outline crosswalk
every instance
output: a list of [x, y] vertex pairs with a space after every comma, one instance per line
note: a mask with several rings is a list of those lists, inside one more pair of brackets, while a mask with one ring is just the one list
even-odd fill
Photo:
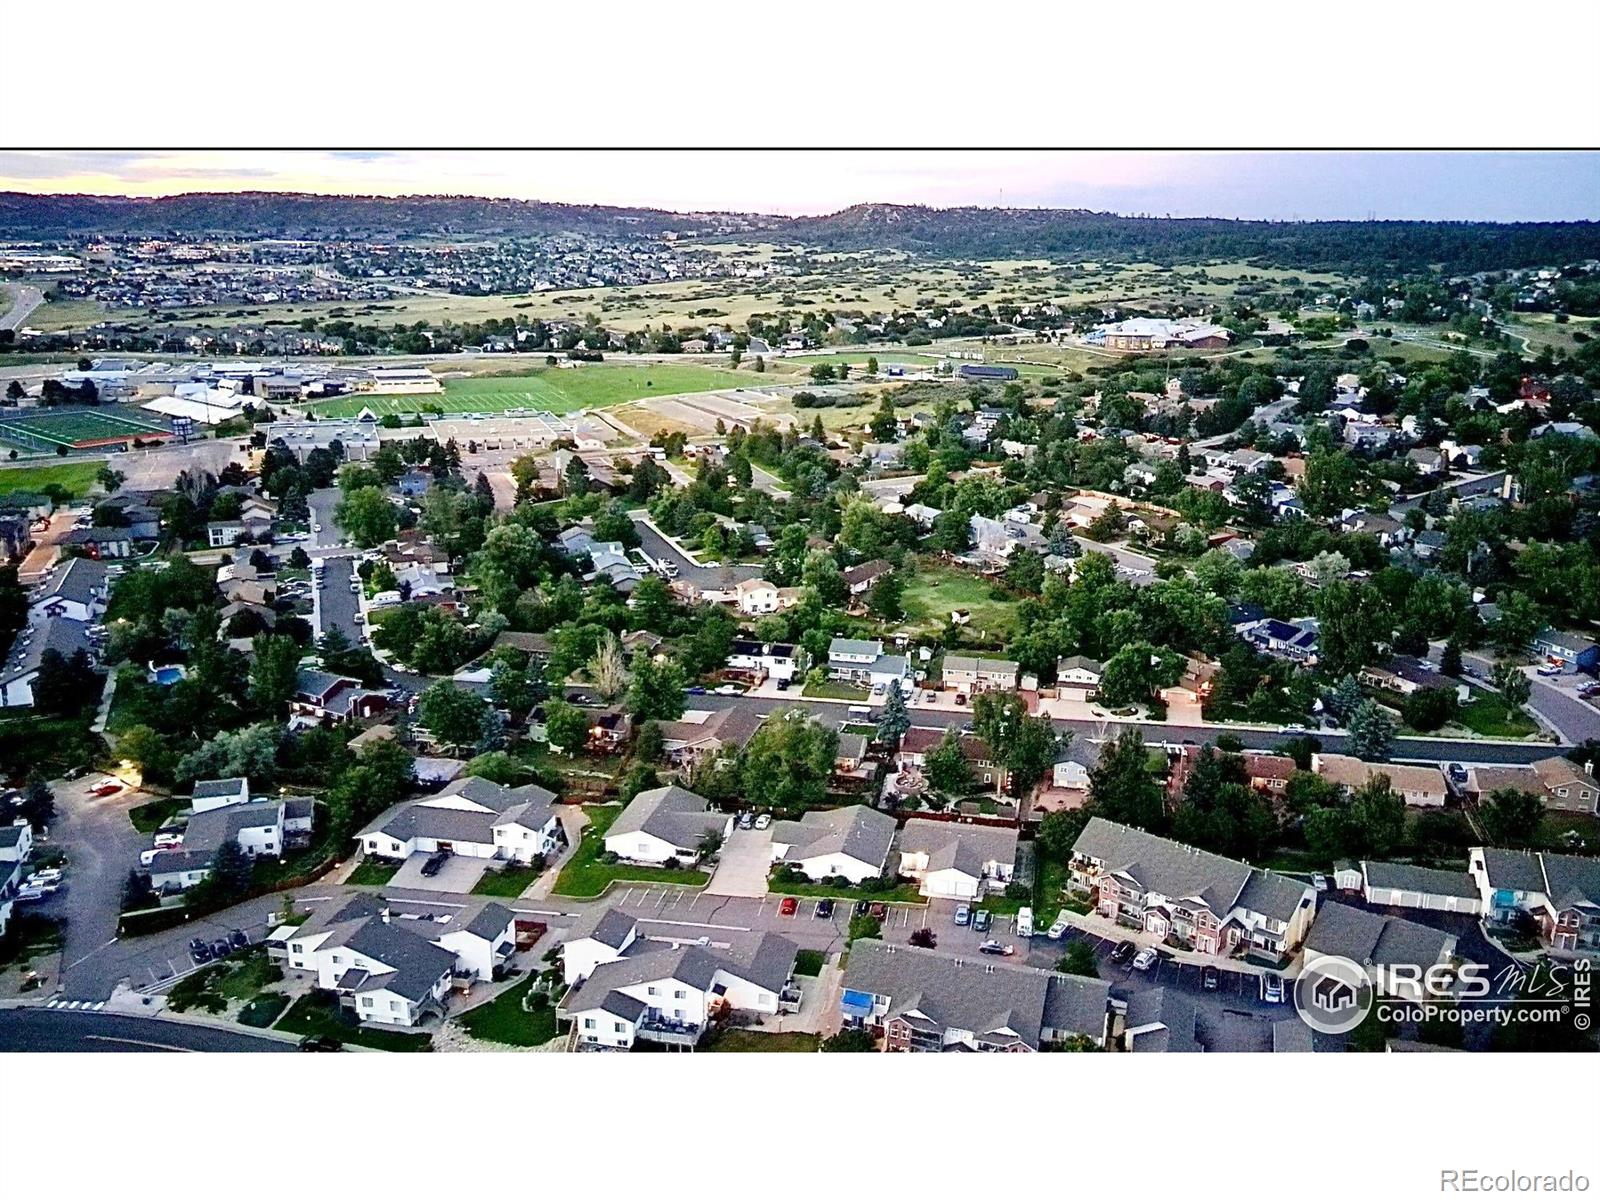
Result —
[[44, 1004], [43, 1008], [77, 1011], [102, 1011], [106, 1006], [106, 1001], [68, 1000], [54, 998]]

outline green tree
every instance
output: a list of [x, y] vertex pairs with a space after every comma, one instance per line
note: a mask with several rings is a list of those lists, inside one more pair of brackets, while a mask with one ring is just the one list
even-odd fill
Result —
[[1496, 662], [1491, 675], [1492, 681], [1506, 703], [1514, 710], [1521, 710], [1531, 699], [1531, 682], [1524, 670], [1517, 663], [1509, 661]]
[[792, 709], [773, 713], [755, 732], [739, 757], [739, 775], [747, 798], [754, 807], [799, 810], [824, 805], [837, 752], [838, 734], [815, 721], [802, 710]]
[[1389, 759], [1395, 734], [1395, 723], [1387, 711], [1375, 701], [1368, 699], [1359, 703], [1349, 716], [1346, 749], [1351, 755], [1369, 762], [1385, 762]]
[[1088, 942], [1075, 940], [1068, 947], [1066, 954], [1061, 958], [1056, 967], [1057, 973], [1098, 978], [1098, 966], [1093, 950]]
[[1108, 819], [1158, 833], [1165, 822], [1165, 804], [1162, 786], [1150, 770], [1148, 752], [1138, 727], [1130, 727], [1113, 740], [1104, 744], [1096, 764], [1090, 771], [1090, 803], [1095, 813]]
[[334, 515], [339, 527], [359, 546], [370, 549], [394, 537], [398, 522], [397, 510], [380, 488], [372, 486], [362, 486], [345, 493], [336, 506]]
[[302, 649], [291, 637], [275, 634], [260, 634], [253, 639], [249, 673], [251, 702], [262, 712], [271, 715], [282, 715], [295, 692]]
[[583, 750], [587, 743], [590, 722], [584, 711], [562, 700], [552, 700], [546, 706], [546, 732], [549, 745], [568, 753], [573, 753]]
[[905, 583], [899, 572], [889, 572], [879, 577], [869, 590], [867, 601], [869, 611], [875, 616], [887, 621], [895, 621], [904, 616], [903, 598]]
[[857, 1053], [875, 1052], [877, 1048], [876, 1041], [871, 1032], [864, 1028], [846, 1028], [823, 1040], [819, 1049], [824, 1052]]
[[1349, 808], [1350, 831], [1354, 841], [1352, 849], [1363, 855], [1380, 858], [1388, 856], [1402, 842], [1405, 831], [1406, 812], [1403, 798], [1393, 791], [1388, 775], [1376, 774], [1353, 793]]
[[1540, 797], [1519, 788], [1508, 787], [1495, 790], [1479, 808], [1479, 815], [1488, 843], [1496, 847], [1525, 848], [1533, 845], [1543, 814], [1544, 805]]
[[884, 706], [880, 711], [876, 726], [876, 739], [892, 748], [897, 748], [911, 724], [904, 697], [899, 688], [889, 688]]
[[971, 767], [962, 748], [959, 734], [953, 728], [947, 730], [943, 738], [927, 755], [925, 761], [925, 771], [930, 784], [939, 791], [951, 795], [961, 795], [970, 790], [973, 782]]
[[431, 685], [421, 696], [418, 709], [422, 722], [434, 737], [448, 747], [474, 747], [482, 737], [489, 708], [482, 698], [447, 681], [441, 680]]
[[679, 663], [671, 659], [658, 663], [641, 650], [634, 658], [631, 681], [628, 692], [628, 705], [636, 721], [675, 720], [682, 716], [685, 706], [686, 673]]

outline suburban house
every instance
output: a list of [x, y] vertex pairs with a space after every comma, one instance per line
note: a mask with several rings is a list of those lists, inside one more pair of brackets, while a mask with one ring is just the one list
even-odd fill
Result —
[[1535, 637], [1530, 646], [1530, 651], [1550, 664], [1567, 669], [1593, 672], [1600, 667], [1600, 646], [1584, 636], [1546, 626]]
[[759, 728], [764, 715], [747, 708], [728, 708], [714, 711], [692, 710], [685, 712], [680, 720], [659, 723], [665, 756], [674, 766], [691, 766], [724, 750], [742, 748]]
[[946, 654], [943, 660], [942, 675], [944, 687], [966, 694], [992, 690], [1015, 690], [1020, 667], [1017, 661]]
[[1600, 950], [1600, 859], [1547, 853], [1475, 847], [1469, 851], [1469, 871], [1478, 889], [1487, 918], [1503, 925], [1522, 915], [1533, 919], [1543, 940], [1553, 952], [1591, 955]]
[[1299, 662], [1312, 660], [1316, 657], [1319, 632], [1319, 625], [1315, 618], [1308, 617], [1289, 622], [1270, 617], [1236, 627], [1236, 632], [1261, 652], [1277, 657]]
[[1537, 761], [1529, 766], [1497, 765], [1477, 765], [1467, 769], [1466, 791], [1479, 801], [1502, 789], [1521, 791], [1541, 798], [1547, 808], [1595, 814], [1600, 806], [1600, 783], [1592, 773], [1592, 760], [1581, 765], [1559, 755]]
[[1095, 699], [1103, 673], [1103, 663], [1080, 654], [1058, 659], [1056, 669], [1056, 694], [1059, 699], [1087, 702]]
[[898, 873], [916, 880], [923, 896], [964, 900], [978, 899], [988, 891], [1001, 891], [1014, 875], [1018, 836], [1014, 828], [968, 824], [914, 817], [904, 824], [898, 846], [900, 861]]
[[197, 814], [225, 806], [248, 803], [250, 799], [249, 782], [247, 776], [218, 780], [197, 781], [193, 786], [191, 804], [192, 811]]
[[1444, 931], [1399, 917], [1376, 913], [1337, 901], [1330, 901], [1322, 906], [1304, 942], [1305, 964], [1308, 968], [1325, 957], [1341, 957], [1362, 966], [1375, 983], [1379, 982], [1379, 968], [1402, 966], [1426, 968], [1449, 964], [1455, 954], [1457, 937]]
[[830, 643], [828, 661], [829, 677], [835, 680], [876, 688], [893, 685], [904, 690], [910, 675], [909, 662], [905, 656], [884, 654], [882, 642], [835, 637]]
[[274, 800], [232, 804], [197, 812], [188, 819], [181, 847], [154, 851], [145, 865], [153, 890], [167, 893], [186, 890], [208, 877], [223, 845], [232, 842], [248, 857], [281, 857], [286, 844], [286, 802]]
[[894, 567], [887, 560], [875, 559], [846, 569], [843, 574], [850, 595], [857, 596], [864, 594], [882, 577], [891, 573]]
[[870, 939], [857, 941], [851, 948], [840, 1000], [841, 1017], [848, 1027], [867, 1028], [877, 1037], [879, 1049], [886, 1052], [1032, 1052], [1050, 1044], [1080, 1037], [1103, 1047], [1109, 1034], [1112, 1007], [1109, 983], [976, 957], [961, 958], [933, 951]]
[[302, 669], [298, 674], [295, 693], [290, 702], [290, 725], [326, 723], [351, 723], [369, 718], [387, 710], [390, 704], [387, 692], [365, 688], [359, 680], [313, 669]]
[[625, 860], [658, 865], [670, 861], [693, 863], [701, 859], [703, 845], [710, 836], [725, 840], [732, 831], [733, 819], [731, 815], [712, 810], [708, 800], [681, 787], [673, 785], [641, 791], [625, 808], [605, 835], [605, 849]]
[[1352, 791], [1359, 789], [1376, 776], [1386, 776], [1392, 789], [1402, 797], [1409, 807], [1442, 807], [1448, 795], [1447, 783], [1441, 770], [1435, 766], [1419, 766], [1391, 763], [1369, 763], [1351, 756], [1335, 754], [1312, 754], [1312, 771], [1330, 782]]
[[1409, 656], [1394, 656], [1385, 664], [1364, 667], [1357, 676], [1360, 682], [1404, 696], [1410, 696], [1420, 691], [1431, 689], [1446, 689], [1456, 692], [1459, 700], [1465, 702], [1471, 694], [1467, 686], [1444, 676], [1430, 663]]
[[569, 940], [563, 955], [573, 955], [573, 941], [579, 943], [576, 955], [563, 963], [571, 987], [556, 1009], [560, 1017], [571, 1022], [571, 1035], [575, 1048], [627, 1050], [639, 1040], [683, 1048], [693, 1047], [713, 1023], [751, 1015], [757, 1018], [798, 1009], [800, 995], [794, 984], [795, 944], [776, 934], [748, 935], [723, 949], [692, 942], [659, 941], [640, 936], [634, 919], [611, 909], [592, 922], [578, 925], [579, 938]]
[[86, 556], [93, 559], [117, 559], [130, 557], [133, 552], [133, 543], [130, 529], [91, 526], [72, 530], [58, 540], [58, 545], [78, 548]]
[[863, 803], [838, 809], [806, 811], [799, 821], [776, 821], [771, 828], [772, 861], [793, 866], [814, 881], [843, 876], [852, 885], [883, 876], [897, 828], [894, 818]]
[[749, 616], [772, 613], [779, 609], [779, 590], [775, 585], [763, 579], [757, 578], [741, 580], [734, 588], [737, 608], [743, 614]]
[[363, 1023], [410, 1027], [420, 1024], [429, 1014], [443, 1016], [450, 989], [493, 979], [494, 968], [507, 960], [516, 947], [517, 919], [510, 910], [495, 902], [439, 913], [402, 912], [377, 896], [356, 895], [340, 906], [325, 906], [287, 935], [286, 963], [291, 969], [313, 973], [318, 987], [338, 994], [342, 1006], [352, 1010]]
[[727, 662], [729, 668], [746, 671], [758, 677], [769, 677], [781, 680], [793, 679], [797, 666], [795, 645], [786, 643], [763, 643], [751, 640], [736, 639], [732, 644]]
[[1210, 955], [1257, 951], [1282, 960], [1302, 942], [1315, 914], [1314, 890], [1307, 884], [1094, 816], [1074, 845], [1070, 871], [1073, 888], [1094, 894], [1099, 914]]
[[548, 859], [567, 844], [567, 835], [555, 809], [556, 794], [533, 784], [510, 788], [477, 777], [458, 778], [435, 794], [397, 804], [371, 822], [356, 836], [365, 854], [394, 859], [445, 851], [464, 857], [505, 860], [525, 864], [537, 857]]
[[[958, 736], [958, 744], [973, 776], [973, 780], [987, 788], [999, 790], [1005, 787], [1007, 774], [1002, 764], [997, 761], [986, 742], [974, 735], [962, 734]], [[896, 755], [898, 764], [902, 767], [925, 768], [928, 756], [942, 743], [946, 733], [944, 729], [913, 725], [903, 736]]]
[[1483, 903], [1476, 884], [1469, 872], [1440, 870], [1399, 863], [1362, 861], [1359, 865], [1359, 885], [1363, 899], [1375, 905], [1478, 914], [1483, 913]]
[[34, 703], [33, 689], [46, 653], [53, 650], [70, 660], [80, 649], [93, 657], [93, 648], [88, 637], [88, 626], [83, 622], [64, 617], [46, 617], [37, 624], [24, 625], [16, 634], [8, 654], [0, 668], [0, 707], [31, 707]]
[[90, 558], [74, 557], [57, 564], [46, 579], [33, 593], [30, 599], [28, 617], [29, 623], [38, 624], [48, 617], [65, 618], [80, 622], [94, 622], [105, 610], [109, 592], [109, 569], [105, 563]]

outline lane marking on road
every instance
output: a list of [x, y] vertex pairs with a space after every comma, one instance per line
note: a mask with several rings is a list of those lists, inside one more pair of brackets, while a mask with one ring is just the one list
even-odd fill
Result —
[[189, 1053], [196, 1053], [195, 1049], [155, 1042], [129, 1038], [89, 1034], [84, 1036], [84, 1040], [123, 1044], [144, 1048], [174, 1052]]
[[639, 923], [646, 924], [670, 925], [687, 928], [697, 928], [719, 930], [734, 932], [747, 932], [751, 931], [750, 927], [702, 922], [698, 922], [653, 918], [639, 918]]
[[82, 963], [94, 955], [116, 943], [119, 939], [114, 937], [90, 951], [65, 967], [63, 971], [69, 971]]

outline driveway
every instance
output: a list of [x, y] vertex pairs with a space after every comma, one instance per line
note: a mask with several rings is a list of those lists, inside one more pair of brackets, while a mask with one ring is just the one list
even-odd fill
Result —
[[419, 853], [410, 856], [390, 881], [391, 888], [406, 888], [429, 892], [470, 893], [487, 869], [489, 860], [480, 858], [456, 855], [447, 858], [437, 873], [431, 877], [424, 877], [420, 871], [431, 855]]
[[771, 830], [747, 830], [735, 828], [721, 849], [718, 866], [705, 890], [709, 895], [758, 897], [767, 895], [767, 882], [771, 861]]
[[49, 845], [67, 852], [66, 886], [35, 909], [43, 915], [66, 920], [62, 968], [66, 996], [75, 996], [74, 984], [82, 977], [91, 976], [85, 995], [103, 996], [102, 981], [93, 978], [92, 962], [116, 939], [123, 887], [140, 851], [149, 847], [151, 838], [136, 831], [127, 816], [129, 809], [154, 798], [147, 793], [127, 789], [107, 798], [91, 796], [90, 789], [106, 781], [104, 775], [95, 772], [76, 780], [57, 780], [50, 783], [57, 802], [57, 815], [50, 825]]

